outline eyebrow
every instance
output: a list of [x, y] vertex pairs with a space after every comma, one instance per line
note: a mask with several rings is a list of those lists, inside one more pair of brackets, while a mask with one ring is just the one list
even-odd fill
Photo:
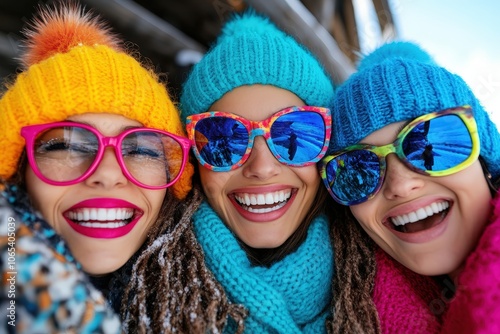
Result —
[[[413, 121], [413, 119], [410, 119], [405, 122], [398, 127], [395, 132], [395, 138], [397, 138], [400, 133], [409, 123]], [[361, 141], [360, 140], [359, 144], [364, 144], [371, 145], [371, 144]]]
[[396, 136], [399, 135], [399, 134], [407, 125], [413, 121], [413, 119], [411, 119], [407, 121], [400, 125], [402, 126], [398, 127], [397, 131], [396, 132]]
[[[294, 104], [286, 107], [280, 108], [279, 110], [275, 110], [271, 111], [273, 115], [283, 110], [296, 107], [299, 108], [307, 106], [310, 106], [306, 104], [302, 105], [304, 106], [299, 106]], [[221, 112], [233, 114], [238, 115], [234, 113], [234, 112], [222, 110], [223, 109], [216, 109], [212, 108], [207, 111], [208, 112]], [[241, 115], [240, 117], [242, 117]], [[244, 116], [243, 118], [245, 118]]]
[[[79, 121], [67, 120], [67, 122], [71, 122], [77, 124], [77, 123], [87, 125], [92, 127], [96, 129], [100, 132], [100, 131], [96, 126], [96, 124], [91, 123], [83, 121]], [[131, 129], [140, 128], [144, 126], [138, 126], [128, 125], [130, 126], [126, 126], [119, 128], [119, 131], [122, 132], [126, 130]]]

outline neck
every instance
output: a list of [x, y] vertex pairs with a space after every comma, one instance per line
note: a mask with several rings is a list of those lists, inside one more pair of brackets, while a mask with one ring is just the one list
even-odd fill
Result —
[[465, 265], [465, 263], [464, 263], [461, 265], [453, 271], [447, 275], [449, 281], [450, 280], [453, 284], [456, 282], [457, 282], [458, 277], [463, 270]]
[[240, 240], [238, 240], [241, 247], [245, 252], [252, 266], [260, 266], [270, 268], [274, 263], [278, 262], [298, 248], [302, 244], [307, 234], [302, 231], [305, 225], [309, 226], [311, 224], [306, 224], [303, 222], [295, 232], [281, 245], [275, 248], [254, 248], [247, 245]]

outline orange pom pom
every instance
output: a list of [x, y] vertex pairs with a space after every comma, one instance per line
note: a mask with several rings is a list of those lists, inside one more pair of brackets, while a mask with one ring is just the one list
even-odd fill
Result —
[[72, 48], [78, 45], [85, 45], [90, 46], [98, 44], [102, 45], [106, 45], [118, 51], [121, 51], [119, 39], [111, 33], [109, 28], [96, 16], [89, 12], [85, 13], [83, 8], [76, 4], [68, 3], [58, 7], [50, 8], [40, 8], [38, 15], [24, 32], [26, 36], [26, 51], [21, 59], [22, 63], [26, 68], [43, 60], [55, 54], [68, 52]]

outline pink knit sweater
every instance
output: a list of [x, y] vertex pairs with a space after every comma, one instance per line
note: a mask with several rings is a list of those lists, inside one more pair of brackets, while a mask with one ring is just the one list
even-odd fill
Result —
[[500, 333], [500, 194], [493, 201], [493, 212], [490, 223], [486, 228], [476, 248], [467, 259], [463, 272], [459, 275], [457, 290], [453, 299], [447, 303], [446, 294], [450, 290], [445, 287], [439, 287], [431, 278], [419, 275], [409, 270], [398, 263], [381, 250], [376, 251], [377, 269], [373, 297], [379, 316], [382, 333]]
[[493, 202], [493, 213], [490, 224], [486, 228], [475, 251], [468, 258], [464, 270], [459, 276], [456, 296], [451, 302], [445, 318], [444, 327], [444, 333], [500, 333], [500, 195], [498, 195]]
[[[374, 302], [378, 312], [382, 333], [439, 333], [441, 326], [438, 315], [434, 314], [431, 305], [437, 304], [442, 306], [446, 303], [441, 302], [439, 288], [436, 282], [429, 277], [419, 275], [408, 269], [393, 259], [386, 253], [382, 250], [378, 249], [376, 254], [377, 270], [373, 295]], [[442, 312], [442, 308], [437, 310]]]

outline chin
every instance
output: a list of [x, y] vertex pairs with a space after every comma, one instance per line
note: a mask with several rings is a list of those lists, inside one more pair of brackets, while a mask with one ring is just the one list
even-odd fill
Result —
[[87, 263], [81, 262], [82, 266], [84, 272], [90, 275], [99, 276], [109, 274], [117, 270], [122, 267], [125, 263], [120, 263], [122, 262], [116, 263], [117, 262], [105, 263], [101, 263], [104, 261], [99, 261], [102, 262], [97, 264], [96, 266], [96, 261], [88, 261], [91, 263]]
[[262, 238], [252, 238], [251, 240], [247, 240], [241, 239], [247, 246], [258, 249], [271, 249], [276, 248], [284, 244], [287, 239], [285, 238], [269, 238], [269, 235], [266, 235]]
[[418, 274], [426, 276], [431, 276], [448, 275], [460, 269], [460, 265], [448, 261], [444, 262], [435, 261], [435, 259], [431, 259], [429, 265], [421, 264], [414, 264], [410, 266], [405, 266]]

